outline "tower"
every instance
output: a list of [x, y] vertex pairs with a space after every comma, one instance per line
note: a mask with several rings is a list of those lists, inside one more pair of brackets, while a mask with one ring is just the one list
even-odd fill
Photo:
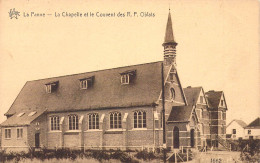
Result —
[[176, 66], [176, 48], [177, 44], [174, 39], [172, 25], [172, 23], [170, 9], [169, 10], [168, 19], [166, 27], [166, 31], [165, 35], [164, 42], [162, 45], [164, 48], [164, 64], [167, 66], [172, 64]]

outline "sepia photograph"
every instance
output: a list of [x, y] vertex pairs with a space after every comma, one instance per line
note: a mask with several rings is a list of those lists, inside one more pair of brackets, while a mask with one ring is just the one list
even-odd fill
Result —
[[259, 0], [188, 0], [184, 1], [172, 0], [140, 0], [74, 1], [68, 0], [60, 1], [0, 0], [0, 163], [64, 163], [75, 162], [106, 163], [135, 162], [146, 163], [169, 162], [219, 163], [260, 162], [260, 65]]

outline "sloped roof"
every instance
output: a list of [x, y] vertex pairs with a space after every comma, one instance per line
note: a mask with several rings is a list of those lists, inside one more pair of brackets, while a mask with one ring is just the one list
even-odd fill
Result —
[[176, 43], [174, 39], [173, 31], [172, 26], [172, 24], [171, 15], [169, 11], [168, 18], [168, 19], [166, 27], [166, 31], [165, 36], [164, 43]]
[[[15, 114], [6, 120], [0, 125], [3, 126], [21, 126], [28, 125], [34, 120], [41, 115], [47, 110], [43, 108], [42, 110], [37, 110], [36, 113], [31, 116], [30, 117], [30, 113], [34, 112], [35, 110], [20, 111]], [[17, 116], [21, 113], [25, 113], [21, 116]]]
[[236, 122], [242, 127], [244, 128], [248, 125], [242, 120], [235, 119], [231, 121], [227, 126], [228, 127], [232, 122]]
[[168, 121], [173, 121], [182, 122], [189, 121], [193, 110], [193, 107], [191, 106], [173, 106], [171, 112], [169, 116]]
[[244, 128], [250, 129], [248, 128], [254, 129], [255, 128], [260, 129], [260, 117], [257, 118], [247, 126]]
[[188, 103], [188, 105], [193, 106], [195, 104], [196, 104], [197, 101], [199, 97], [200, 92], [202, 88], [203, 87], [188, 87], [183, 89]]
[[[161, 67], [162, 61], [150, 63], [130, 66], [117, 68], [84, 73], [65, 76], [36, 80], [27, 82], [6, 114], [7, 115], [11, 115], [19, 112], [23, 110], [34, 109], [34, 110], [47, 108], [49, 112], [66, 111], [79, 110], [103, 108], [124, 107], [137, 106], [154, 105], [158, 100], [161, 89]], [[121, 85], [121, 77], [120, 73], [125, 72], [131, 70], [136, 70], [136, 75], [133, 84]], [[88, 89], [80, 89], [80, 84], [79, 80], [85, 78], [91, 77], [94, 76], [94, 82], [92, 87]], [[56, 91], [52, 93], [46, 93], [45, 86], [46, 83], [50, 83], [56, 81], [60, 81]], [[168, 68], [164, 68], [165, 72], [168, 72]]]
[[223, 91], [209, 91], [205, 93], [206, 97], [208, 101], [208, 104], [210, 108], [218, 108], [220, 101]]

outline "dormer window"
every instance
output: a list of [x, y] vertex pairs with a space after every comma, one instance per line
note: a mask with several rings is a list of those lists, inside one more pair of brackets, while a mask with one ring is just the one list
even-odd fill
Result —
[[51, 93], [55, 91], [58, 87], [58, 83], [60, 82], [57, 81], [55, 82], [45, 84], [46, 89], [46, 93]]
[[87, 89], [93, 85], [94, 80], [94, 76], [92, 76], [92, 77], [80, 79], [80, 89]]
[[121, 76], [121, 84], [129, 84], [129, 74], [125, 74]]
[[134, 77], [135, 79], [136, 71], [137, 70], [129, 70], [131, 71], [127, 71], [119, 74], [121, 74], [121, 84], [128, 84], [133, 83]]

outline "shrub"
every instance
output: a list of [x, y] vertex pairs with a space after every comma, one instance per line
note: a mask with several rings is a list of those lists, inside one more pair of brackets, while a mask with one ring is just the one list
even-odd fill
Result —
[[135, 156], [136, 158], [146, 160], [152, 160], [156, 158], [157, 158], [153, 152], [141, 151], [139, 151]]

